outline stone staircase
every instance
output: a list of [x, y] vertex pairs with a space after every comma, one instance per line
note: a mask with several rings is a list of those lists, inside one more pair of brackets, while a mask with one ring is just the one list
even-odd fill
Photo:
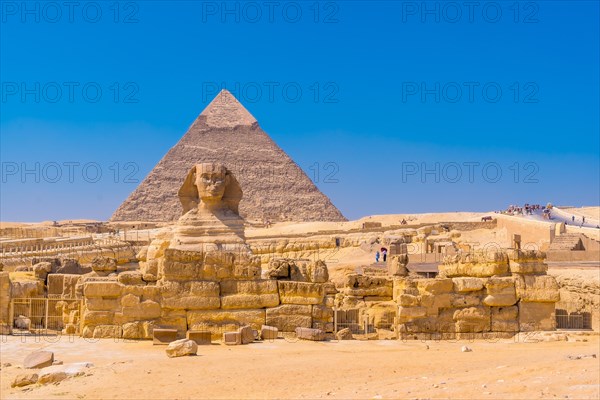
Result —
[[571, 233], [566, 233], [555, 237], [555, 238], [550, 245], [549, 250], [552, 251], [564, 251], [585, 250], [583, 244], [581, 234]]

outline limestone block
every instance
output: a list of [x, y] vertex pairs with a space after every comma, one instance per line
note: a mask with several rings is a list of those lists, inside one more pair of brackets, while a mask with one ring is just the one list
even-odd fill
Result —
[[225, 332], [236, 330], [241, 326], [249, 325], [254, 329], [258, 330], [261, 326], [265, 324], [265, 309], [257, 310], [243, 309], [245, 310], [209, 310], [187, 311], [187, 324], [190, 329], [195, 330], [209, 330], [215, 339], [221, 336]]
[[137, 271], [127, 271], [119, 274], [117, 278], [119, 283], [123, 284], [124, 285], [145, 285], [145, 283], [142, 278], [143, 276], [141, 272]]
[[195, 342], [196, 344], [201, 345], [210, 345], [211, 343], [211, 333], [208, 331], [204, 331], [190, 330], [186, 332], [186, 338]]
[[340, 307], [345, 310], [348, 309], [365, 308], [367, 307], [363, 297], [351, 296], [342, 296], [341, 299]]
[[313, 320], [318, 320], [328, 322], [332, 322], [333, 320], [334, 313], [332, 308], [327, 307], [323, 305], [313, 305], [312, 308], [312, 316]]
[[327, 333], [333, 333], [335, 327], [333, 322], [329, 322], [319, 321], [313, 320], [312, 327], [314, 329], [318, 329], [323, 331]]
[[115, 311], [120, 310], [120, 300], [117, 298], [108, 298], [95, 297], [91, 298], [88, 298], [85, 300], [86, 308], [91, 311]]
[[122, 295], [132, 294], [141, 298], [144, 300], [150, 300], [159, 301], [161, 298], [161, 287], [154, 285], [132, 285], [128, 286], [124, 286], [122, 289]]
[[453, 313], [453, 318], [456, 322], [456, 328], [457, 332], [482, 332], [489, 331], [491, 322], [490, 318], [490, 309], [486, 307], [471, 307], [457, 310]]
[[329, 279], [329, 275], [327, 266], [324, 261], [318, 259], [317, 261], [309, 263], [307, 267], [307, 274], [310, 282], [317, 283], [326, 283]]
[[105, 325], [112, 324], [113, 318], [114, 313], [107, 311], [92, 311], [86, 310], [83, 314], [82, 321], [83, 325]]
[[284, 304], [288, 304], [309, 305], [322, 303], [324, 296], [324, 289], [322, 284], [288, 281], [278, 281], [279, 294], [281, 303]]
[[398, 307], [396, 303], [392, 301], [388, 301], [375, 304], [371, 307], [365, 310], [365, 317], [368, 321], [369, 325], [373, 325], [375, 328], [382, 329], [389, 329], [390, 325], [393, 325], [398, 313]]
[[511, 307], [491, 307], [491, 332], [519, 332], [518, 313], [518, 308], [516, 305]]
[[127, 294], [121, 298], [121, 305], [124, 307], [132, 307], [137, 306], [140, 302], [140, 297], [130, 293], [131, 294]]
[[[219, 283], [215, 282], [205, 281], [199, 281], [195, 282], [189, 282], [189, 293], [194, 296], [198, 296], [213, 297], [220, 295], [220, 287]], [[186, 289], [188, 287], [186, 284]]]
[[299, 339], [305, 340], [318, 341], [324, 341], [326, 336], [324, 331], [317, 329], [299, 327], [295, 329], [296, 335]]
[[180, 335], [182, 335], [188, 330], [187, 319], [187, 312], [183, 310], [171, 310], [163, 309], [162, 312], [161, 317], [156, 320], [156, 325], [162, 328], [168, 328], [177, 330]]
[[186, 356], [191, 356], [196, 355], [198, 347], [197, 343], [191, 340], [187, 339], [180, 339], [170, 343], [165, 350], [166, 353], [169, 358], [179, 357]]
[[420, 300], [419, 296], [409, 295], [411, 294], [402, 294], [397, 297], [398, 304], [403, 307], [414, 307], [419, 305], [420, 301]]
[[345, 328], [340, 330], [336, 333], [336, 339], [339, 340], [352, 340], [353, 338], [352, 332], [349, 328]]
[[373, 303], [387, 302], [392, 300], [392, 296], [366, 296], [363, 298], [366, 303], [368, 307]]
[[369, 296], [376, 296], [391, 297], [393, 294], [393, 281], [387, 278], [367, 276], [355, 274], [347, 275], [342, 292], [347, 295], [360, 297]]
[[44, 291], [44, 281], [40, 280], [30, 281], [16, 281], [12, 280], [10, 283], [11, 287], [10, 292], [12, 298], [28, 298], [43, 297]]
[[166, 345], [177, 340], [178, 331], [176, 329], [160, 328], [153, 328], [153, 345]]
[[455, 292], [469, 292], [478, 291], [484, 288], [485, 279], [470, 277], [461, 277], [459, 278], [452, 278], [453, 283]]
[[560, 297], [559, 288], [555, 278], [549, 275], [542, 275], [538, 276], [534, 275], [525, 275], [518, 278], [516, 283], [517, 295], [522, 301], [529, 302], [550, 302], [552, 303], [560, 301]]
[[37, 383], [43, 385], [53, 383], [57, 383], [62, 381], [68, 378], [68, 376], [66, 372], [60, 371], [54, 371], [50, 372], [41, 372], [39, 377]]
[[502, 252], [487, 253], [459, 253], [445, 257], [444, 261], [438, 268], [441, 276], [452, 277], [490, 277], [496, 275], [502, 275], [508, 273], [508, 255]]
[[481, 305], [481, 297], [474, 294], [470, 294], [474, 292], [465, 292], [469, 294], [458, 294], [452, 295], [451, 306], [455, 308], [469, 307], [473, 307]]
[[140, 249], [140, 250], [136, 255], [136, 259], [139, 261], [143, 262], [147, 261], [149, 246], [145, 246]]
[[49, 295], [63, 295], [64, 274], [49, 274], [47, 281], [47, 289]]
[[398, 325], [398, 332], [401, 333], [413, 334], [428, 333], [440, 333], [455, 332], [455, 324], [451, 314], [448, 319], [441, 316], [436, 317], [432, 316], [427, 317], [404, 322]]
[[335, 296], [331, 295], [326, 295], [324, 298], [323, 305], [327, 306], [325, 307], [333, 308], [335, 304]]
[[224, 332], [223, 335], [223, 340], [224, 344], [229, 345], [240, 345], [242, 344], [241, 339], [241, 335], [239, 331], [233, 331], [231, 332]]
[[400, 296], [404, 294], [410, 294], [408, 295], [418, 296], [419, 292], [414, 281], [404, 278], [393, 278], [393, 299], [397, 301]]
[[269, 260], [268, 269], [268, 276], [273, 279], [286, 278], [290, 278], [290, 265], [294, 261], [285, 259], [273, 259], [275, 258]]
[[121, 326], [117, 325], [99, 325], [94, 328], [93, 334], [93, 338], [122, 338], [122, 330]]
[[146, 300], [136, 305], [129, 307], [124, 306], [122, 310], [122, 314], [126, 317], [131, 317], [137, 320], [147, 320], [157, 318], [161, 316], [161, 309], [160, 305], [156, 302], [151, 300]]
[[89, 281], [84, 284], [84, 297], [89, 298], [93, 297], [114, 298], [119, 297], [121, 294], [122, 285], [116, 282], [112, 281]]
[[419, 293], [423, 294], [424, 293], [434, 295], [438, 295], [452, 292], [453, 288], [453, 283], [452, 279], [437, 278], [435, 279], [421, 279], [415, 280]]
[[91, 266], [93, 271], [99, 273], [109, 273], [113, 272], [117, 270], [117, 261], [115, 258], [105, 257], [96, 257], [91, 261]]
[[389, 256], [389, 260], [387, 261], [388, 267], [388, 273], [393, 276], [408, 276], [408, 270], [406, 266], [409, 260], [408, 258], [408, 254], [400, 254], [398, 255], [393, 255]]
[[401, 323], [413, 320], [413, 319], [422, 318], [427, 315], [427, 307], [398, 307], [398, 321]]
[[163, 293], [163, 299], [161, 303], [164, 308], [171, 309], [201, 310], [206, 309], [218, 309], [221, 305], [221, 300], [219, 296], [220, 290], [219, 282], [200, 281], [202, 282], [175, 283], [171, 282], [162, 284], [161, 289]]
[[515, 288], [515, 277], [493, 277], [487, 280], [485, 285], [488, 295], [484, 298], [483, 303], [488, 306], [510, 306], [517, 303], [517, 298]]
[[[81, 280], [81, 276], [79, 275], [68, 274], [64, 274], [63, 286], [63, 290], [62, 295], [67, 298], [75, 298], [76, 296], [77, 288]], [[55, 274], [51, 274], [50, 277]]]
[[266, 309], [266, 325], [272, 326], [278, 328], [279, 331], [286, 332], [294, 332], [297, 327], [304, 327], [308, 328], [312, 327], [312, 309], [310, 305], [295, 305], [285, 304], [277, 307]]
[[139, 321], [132, 322], [126, 323], [122, 325], [122, 337], [125, 339], [139, 339], [143, 338], [142, 327], [142, 323]]
[[48, 262], [42, 262], [37, 264], [33, 265], [33, 271], [35, 276], [39, 279], [46, 280], [47, 277], [50, 272], [52, 272], [52, 264]]
[[93, 336], [93, 334], [94, 326], [90, 325], [86, 326], [84, 326], [81, 336], [84, 338], [92, 338]]
[[220, 304], [221, 299], [218, 297], [211, 297], [189, 296], [184, 296], [180, 297], [175, 297], [164, 299], [162, 303], [163, 307], [169, 309], [192, 310], [205, 310], [216, 309], [220, 308], [221, 302]]
[[[205, 276], [201, 275], [202, 267], [201, 261], [186, 263], [169, 260], [165, 260], [162, 264], [162, 271], [159, 267], [159, 278], [161, 277], [166, 280], [181, 281], [187, 281], [201, 279]], [[214, 279], [214, 276], [207, 278], [210, 279]]]
[[23, 364], [23, 368], [27, 369], [31, 369], [42, 368], [52, 365], [54, 358], [54, 353], [50, 351], [36, 351], [27, 355], [24, 360]]
[[330, 295], [334, 295], [338, 293], [338, 291], [336, 288], [334, 283], [332, 282], [325, 282], [327, 283], [323, 283], [323, 285], [324, 291], [326, 296]]
[[530, 331], [547, 330], [556, 330], [555, 309], [555, 305], [551, 302], [531, 302], [519, 301], [519, 325], [520, 331], [526, 332]]
[[509, 265], [511, 273], [516, 274], [525, 274], [542, 275], [546, 274], [548, 268], [545, 262], [546, 254], [543, 252], [532, 250], [529, 251], [525, 250], [513, 250], [509, 255]]
[[34, 384], [38, 381], [39, 375], [36, 373], [23, 373], [25, 374], [21, 374], [17, 375], [11, 384], [11, 388], [18, 387], [22, 387]]
[[451, 306], [453, 299], [453, 294], [449, 293], [438, 294], [436, 295], [425, 292], [420, 297], [420, 306], [427, 308], [427, 315], [431, 315], [433, 316], [438, 315], [438, 310], [441, 308], [447, 308]]
[[273, 326], [263, 325], [261, 328], [261, 336], [262, 340], [273, 340], [278, 338], [278, 328]]
[[254, 340], [254, 335], [253, 328], [248, 325], [247, 325], [240, 327], [238, 330], [240, 336], [241, 344], [245, 344], [252, 343]]
[[242, 309], [251, 308], [256, 309], [260, 308], [273, 307], [279, 305], [279, 294], [277, 281], [271, 280], [234, 281], [230, 280], [220, 282], [221, 290], [221, 307], [224, 309]]
[[548, 265], [543, 262], [536, 261], [532, 262], [520, 261], [521, 262], [514, 261], [510, 261], [509, 265], [510, 267], [510, 272], [514, 274], [542, 275], [546, 274], [548, 269]]

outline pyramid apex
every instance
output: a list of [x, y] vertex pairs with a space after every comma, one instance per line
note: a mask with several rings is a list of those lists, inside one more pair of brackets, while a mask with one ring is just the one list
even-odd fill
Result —
[[257, 122], [254, 117], [237, 99], [233, 94], [226, 89], [222, 89], [219, 93], [199, 115], [206, 117], [206, 124], [212, 127], [219, 128], [232, 128], [238, 126], [251, 126]]

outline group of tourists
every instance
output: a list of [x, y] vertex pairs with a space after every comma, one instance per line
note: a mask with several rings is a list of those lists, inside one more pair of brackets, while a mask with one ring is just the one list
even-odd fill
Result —
[[546, 210], [547, 207], [537, 204], [531, 204], [527, 203], [522, 206], [523, 207], [515, 205], [510, 205], [506, 210], [497, 212], [496, 213], [506, 214], [513, 215], [533, 215], [534, 211], [541, 210]]
[[377, 263], [379, 262], [381, 255], [383, 258], [383, 262], [386, 262], [387, 258], [387, 252], [388, 252], [387, 248], [383, 247], [380, 247], [382, 248], [378, 251], [377, 251], [375, 255], [375, 259]]

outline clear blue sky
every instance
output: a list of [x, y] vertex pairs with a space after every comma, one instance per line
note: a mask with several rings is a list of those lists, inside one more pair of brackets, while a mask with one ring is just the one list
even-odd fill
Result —
[[23, 221], [81, 218], [106, 219], [186, 131], [222, 84], [232, 91], [257, 119], [264, 130], [299, 164], [349, 219], [371, 214], [501, 209], [510, 204], [555, 202], [564, 205], [598, 205], [600, 201], [599, 50], [599, 1], [480, 2], [471, 8], [463, 2], [397, 2], [393, 1], [285, 2], [202, 2], [183, 1], [81, 2], [71, 8], [62, 2], [1, 2], [0, 49], [2, 182], [0, 220]]

